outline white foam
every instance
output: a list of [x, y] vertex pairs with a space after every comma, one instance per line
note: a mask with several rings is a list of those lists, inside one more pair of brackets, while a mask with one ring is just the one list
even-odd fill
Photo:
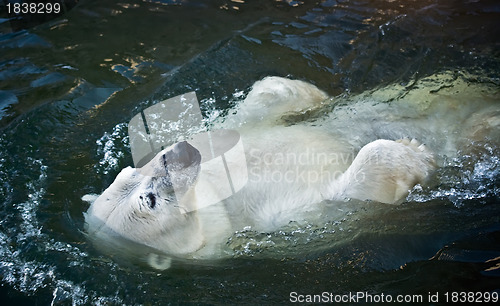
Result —
[[119, 161], [124, 158], [124, 152], [130, 148], [127, 124], [125, 123], [118, 123], [113, 129], [112, 133], [105, 132], [103, 136], [96, 141], [97, 147], [97, 154], [101, 157], [98, 164], [95, 166], [97, 173], [107, 174], [111, 171], [118, 170]]

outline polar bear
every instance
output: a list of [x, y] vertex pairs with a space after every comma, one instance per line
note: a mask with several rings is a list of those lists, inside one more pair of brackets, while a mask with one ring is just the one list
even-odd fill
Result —
[[[318, 218], [322, 203], [353, 199], [391, 204], [400, 204], [416, 184], [425, 184], [436, 168], [436, 151], [415, 139], [394, 136], [409, 136], [414, 133], [435, 145], [437, 151], [453, 150], [433, 136], [440, 132], [441, 125], [430, 115], [428, 106], [422, 108], [404, 103], [389, 106], [381, 103], [355, 101], [348, 105], [337, 104], [316, 86], [302, 81], [278, 77], [268, 77], [255, 83], [246, 97], [231, 114], [214, 123], [214, 128], [235, 129], [240, 133], [245, 152], [248, 180], [244, 187], [233, 195], [219, 203], [201, 208], [196, 208], [204, 196], [197, 187], [199, 183], [201, 157], [198, 149], [187, 140], [178, 142], [164, 149], [141, 169], [127, 167], [120, 172], [113, 183], [100, 196], [84, 196], [92, 204], [85, 215], [87, 234], [102, 248], [114, 247], [123, 252], [133, 253], [142, 248], [151, 266], [161, 269], [170, 267], [170, 258], [196, 259], [219, 258], [229, 254], [223, 247], [228, 237], [236, 230], [250, 225], [253, 229], [267, 232], [276, 230], [292, 221]], [[161, 173], [166, 164], [175, 165], [184, 178], [185, 192], [182, 199], [176, 199], [171, 177], [144, 173]], [[340, 116], [348, 121], [349, 126], [336, 126]], [[475, 124], [474, 135], [479, 134], [481, 129]], [[405, 118], [407, 122], [398, 117], [398, 110]], [[179, 205], [180, 200], [191, 207]], [[489, 120], [494, 124], [499, 117]]]

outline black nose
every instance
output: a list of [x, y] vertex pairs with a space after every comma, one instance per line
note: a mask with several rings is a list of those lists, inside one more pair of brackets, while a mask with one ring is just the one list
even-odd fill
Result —
[[149, 193], [146, 195], [149, 200], [148, 202], [148, 206], [152, 209], [154, 209], [156, 205], [156, 197], [153, 193]]
[[182, 141], [172, 146], [173, 148], [165, 153], [164, 158], [167, 163], [173, 164], [177, 164], [182, 169], [190, 166], [194, 164], [200, 164], [201, 160], [201, 155], [199, 151], [194, 147], [186, 141]]

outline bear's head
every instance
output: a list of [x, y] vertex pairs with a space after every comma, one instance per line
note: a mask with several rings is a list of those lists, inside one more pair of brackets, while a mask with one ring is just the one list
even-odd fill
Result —
[[202, 247], [203, 243], [203, 237], [200, 228], [195, 207], [182, 207], [179, 203], [191, 203], [195, 206], [195, 201], [181, 201], [183, 197], [194, 197], [193, 191], [200, 169], [201, 156], [197, 149], [184, 141], [175, 144], [161, 151], [148, 163], [140, 168], [127, 167], [120, 172], [113, 183], [99, 196], [92, 203], [85, 216], [88, 235], [102, 245], [108, 243], [116, 244], [117, 239], [126, 240], [131, 242], [145, 245], [169, 254], [187, 254], [193, 252]]

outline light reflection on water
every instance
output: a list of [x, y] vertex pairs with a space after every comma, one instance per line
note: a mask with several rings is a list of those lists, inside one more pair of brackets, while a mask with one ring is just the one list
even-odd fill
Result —
[[[223, 301], [254, 303], [285, 302], [291, 290], [337, 291], [424, 292], [431, 290], [498, 290], [498, 273], [487, 279], [479, 276], [497, 262], [484, 263], [498, 252], [498, 183], [499, 159], [494, 150], [474, 164], [467, 156], [449, 160], [439, 174], [444, 183], [435, 190], [414, 189], [407, 204], [400, 207], [350, 210], [345, 208], [345, 217], [320, 224], [295, 224], [277, 233], [260, 233], [249, 228], [236, 232], [227, 242], [235, 253], [234, 258], [219, 262], [184, 262], [161, 274], [103, 256], [89, 245], [83, 233], [83, 213], [87, 207], [79, 198], [84, 194], [101, 191], [110, 184], [119, 170], [131, 163], [125, 124], [138, 111], [164, 98], [197, 89], [208, 123], [240, 100], [254, 81], [271, 74], [304, 78], [333, 95], [353, 93], [395, 82], [410, 86], [412, 80], [446, 69], [472, 71], [498, 86], [498, 15], [500, 10], [494, 1], [324, 1], [318, 4], [302, 1], [132, 1], [83, 1], [66, 15], [33, 28], [12, 33], [2, 32], [0, 39], [0, 177], [0, 275], [11, 291], [34, 297], [43, 303], [120, 304], [179, 302], [216, 303]], [[470, 271], [469, 276], [453, 275], [454, 271]], [[365, 217], [362, 233], [357, 225], [361, 216]], [[475, 278], [474, 284], [464, 285], [463, 278]], [[441, 248], [440, 255], [428, 262]]]

